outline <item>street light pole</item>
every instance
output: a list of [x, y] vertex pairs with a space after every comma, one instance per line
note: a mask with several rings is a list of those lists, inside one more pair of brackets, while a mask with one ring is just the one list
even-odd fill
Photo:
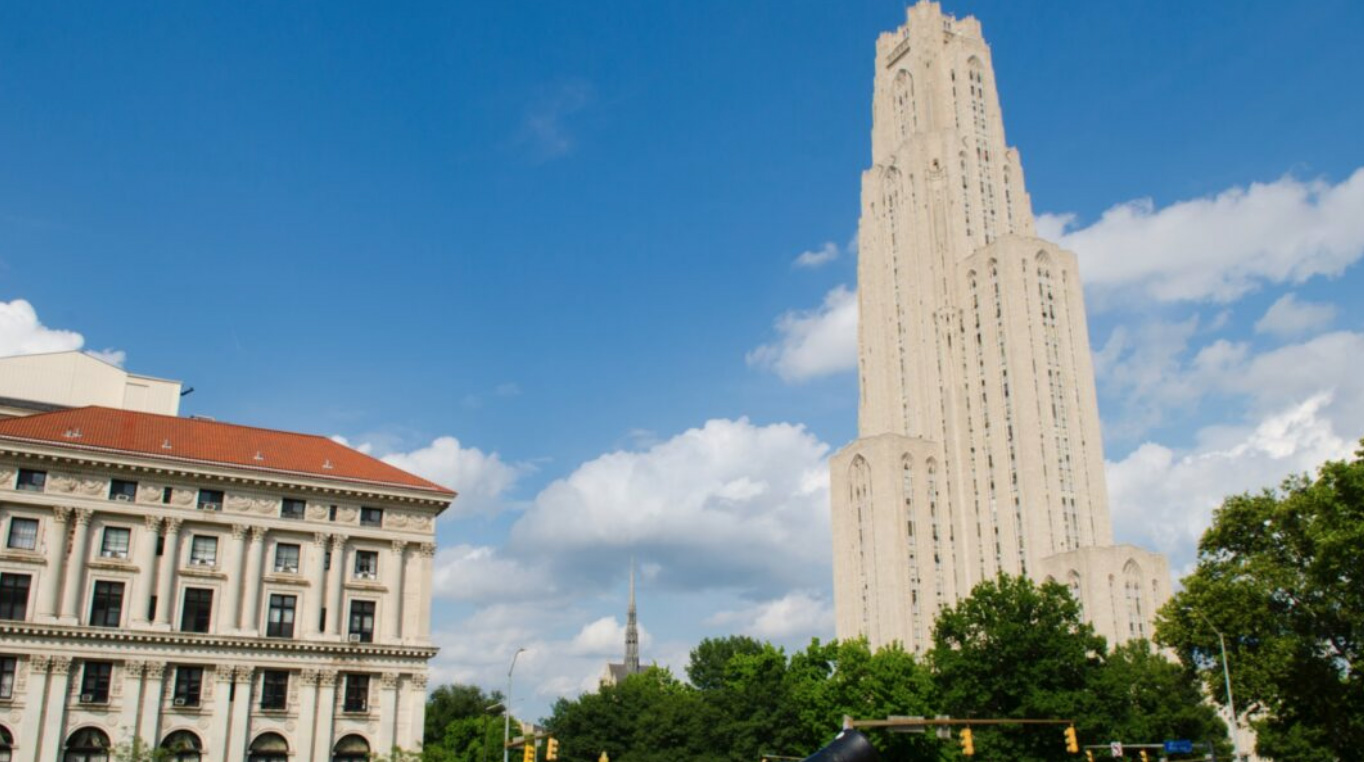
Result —
[[1203, 613], [1195, 611], [1218, 637], [1224, 676], [1225, 689], [1227, 694], [1228, 706], [1232, 721], [1231, 737], [1233, 748], [1233, 755], [1236, 760], [1241, 760], [1241, 754], [1239, 746], [1239, 718], [1236, 712], [1229, 674], [1229, 669], [1223, 634], [1214, 626]]
[[509, 750], [507, 746], [509, 742], [510, 714], [510, 710], [512, 703], [512, 677], [517, 658], [519, 654], [525, 651], [525, 648], [518, 648], [514, 654], [508, 671], [507, 686], [507, 691], [504, 715], [504, 753], [503, 762], [509, 762]]
[[506, 708], [502, 702], [498, 702], [486, 707], [483, 714], [483, 732], [480, 744], [483, 748], [483, 752], [482, 756], [483, 762], [487, 762], [488, 756], [488, 717], [496, 710], [501, 710], [505, 712]]

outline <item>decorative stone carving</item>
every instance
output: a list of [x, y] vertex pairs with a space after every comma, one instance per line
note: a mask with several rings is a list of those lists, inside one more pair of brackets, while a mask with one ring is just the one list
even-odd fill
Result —
[[72, 663], [72, 658], [68, 656], [53, 656], [50, 660], [50, 667], [54, 675], [64, 675], [69, 673]]
[[32, 672], [39, 675], [46, 673], [51, 662], [51, 657], [46, 655], [39, 654], [31, 656], [28, 660], [29, 665]]
[[215, 682], [228, 683], [233, 681], [236, 671], [234, 667], [226, 665], [217, 665], [211, 668], [214, 674]]
[[414, 674], [411, 678], [411, 684], [414, 689], [425, 691], [428, 683], [428, 676], [423, 673], [421, 674]]
[[123, 662], [123, 669], [126, 677], [140, 677], [146, 666], [146, 662], [138, 660], [132, 660]]
[[328, 517], [330, 507], [326, 504], [314, 503], [310, 502], [307, 506], [307, 515], [308, 519], [317, 521], [324, 520]]
[[309, 686], [314, 686], [318, 685], [320, 676], [319, 670], [313, 669], [305, 669], [300, 671], [300, 678], [302, 683]]
[[231, 535], [234, 540], [243, 540], [246, 536], [249, 528], [245, 525], [235, 524], [231, 526]]
[[251, 529], [251, 533], [252, 541], [258, 543], [263, 541], [268, 531], [266, 527], [260, 526], [253, 526]]
[[137, 502], [146, 503], [157, 503], [161, 502], [164, 492], [164, 487], [157, 485], [140, 483], [137, 490], [136, 497]]
[[330, 537], [327, 533], [317, 532], [314, 537], [314, 544], [321, 548], [325, 548], [329, 541]]
[[281, 506], [281, 499], [275, 498], [258, 497], [253, 500], [252, 509], [254, 513], [261, 515], [270, 515], [279, 513]]
[[255, 672], [255, 668], [249, 666], [235, 667], [233, 680], [240, 683], [249, 683], [253, 681]]
[[401, 557], [404, 553], [409, 543], [403, 540], [392, 540], [392, 549], [394, 553]]
[[436, 545], [433, 543], [420, 543], [418, 546], [418, 550], [421, 556], [428, 558], [434, 557], [436, 550]]
[[147, 662], [145, 666], [145, 675], [147, 679], [156, 680], [162, 680], [164, 677], [166, 666], [164, 662]]
[[224, 506], [226, 510], [234, 512], [246, 512], [250, 510], [253, 502], [250, 497], [243, 495], [230, 493], [226, 495]]
[[197, 726], [200, 730], [206, 731], [210, 728], [211, 724], [210, 718], [206, 717], [203, 717], [196, 722]]
[[387, 510], [384, 516], [384, 522], [387, 527], [395, 529], [401, 529], [407, 526], [409, 519], [409, 515], [407, 512], [394, 510]]
[[[331, 546], [333, 553], [338, 553], [344, 550], [347, 539], [344, 535], [337, 534], [331, 536]], [[333, 559], [335, 563], [341, 559]]]
[[337, 512], [337, 523], [355, 523], [358, 518], [359, 512], [357, 508], [353, 506], [339, 506]]
[[66, 524], [69, 522], [72, 512], [72, 508], [65, 506], [54, 506], [53, 509], [54, 519], [57, 523]]
[[417, 514], [412, 516], [411, 525], [413, 529], [421, 531], [431, 531], [434, 525], [434, 521], [431, 516], [423, 514]]
[[196, 490], [173, 488], [171, 503], [178, 506], [188, 506], [195, 501]]
[[17, 473], [16, 469], [11, 468], [7, 466], [0, 466], [0, 485], [8, 487], [13, 487], [14, 482], [13, 481]]
[[384, 690], [395, 690], [398, 684], [399, 674], [395, 672], [385, 672], [380, 674], [380, 687]]
[[73, 509], [76, 522], [78, 526], [83, 527], [88, 526], [93, 515], [93, 511], [89, 509], [77, 508], [78, 509]]
[[180, 532], [184, 520], [180, 518], [169, 518], [165, 520], [165, 531], [167, 534]]
[[159, 532], [162, 522], [161, 518], [154, 516], [144, 516], [144, 524], [149, 533], [155, 534]]
[[337, 682], [338, 675], [336, 672], [328, 670], [323, 670], [318, 672], [319, 684], [323, 687], [334, 687]]
[[90, 477], [85, 477], [69, 474], [58, 473], [50, 476], [47, 481], [47, 491], [52, 492], [90, 496], [99, 495], [108, 485], [107, 480]]

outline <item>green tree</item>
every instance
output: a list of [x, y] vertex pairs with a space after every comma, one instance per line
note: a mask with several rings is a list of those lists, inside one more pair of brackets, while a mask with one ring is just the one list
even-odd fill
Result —
[[[958, 718], [1074, 719], [1092, 715], [1094, 708], [1088, 690], [1103, 662], [1107, 644], [1081, 618], [1078, 605], [1063, 586], [1051, 581], [1038, 586], [1026, 578], [1003, 575], [977, 585], [969, 597], [940, 612], [935, 624], [933, 648], [929, 655], [944, 712]], [[1026, 762], [1064, 757], [1062, 727], [1042, 725], [974, 729], [976, 753], [986, 758]], [[1090, 729], [1076, 726], [1083, 738]]]
[[689, 665], [686, 669], [689, 680], [693, 686], [702, 691], [718, 688], [724, 685], [726, 671], [730, 658], [737, 654], [757, 654], [763, 651], [763, 644], [748, 636], [736, 635], [724, 637], [703, 639], [690, 653]]
[[116, 762], [163, 762], [169, 758], [171, 753], [169, 750], [160, 748], [142, 738], [134, 736], [131, 740], [113, 746], [111, 757]]
[[1179, 665], [1152, 649], [1151, 644], [1144, 640], [1134, 640], [1114, 648], [1090, 683], [1094, 704], [1089, 717], [1079, 723], [1093, 743], [1114, 739], [1132, 743], [1160, 742], [1169, 739], [1214, 740], [1217, 744], [1218, 758], [1223, 758], [1230, 752], [1225, 725], [1210, 705], [1204, 700], [1197, 681]]
[[437, 687], [428, 698], [425, 721], [422, 757], [429, 762], [501, 762], [505, 708], [488, 710], [502, 702], [502, 693], [495, 691], [486, 694], [479, 686], [452, 684]]
[[1364, 449], [1360, 449], [1352, 461], [1325, 463], [1315, 481], [1304, 476], [1287, 479], [1279, 489], [1230, 497], [1220, 507], [1200, 541], [1197, 568], [1183, 582], [1183, 589], [1159, 612], [1156, 639], [1175, 650], [1186, 667], [1202, 676], [1209, 694], [1226, 703], [1217, 631], [1224, 635], [1237, 709], [1250, 717], [1259, 737], [1257, 749], [1264, 756], [1285, 760], [1357, 762], [1364, 759], [1364, 679], [1359, 650], [1364, 633]]
[[710, 737], [704, 708], [697, 690], [677, 680], [667, 669], [652, 667], [613, 686], [603, 686], [598, 692], [556, 702], [546, 724], [549, 730], [560, 742], [560, 757], [569, 760], [595, 760], [603, 750], [609, 753], [612, 762], [673, 762], [680, 759], [700, 760], [721, 758], [706, 745]]

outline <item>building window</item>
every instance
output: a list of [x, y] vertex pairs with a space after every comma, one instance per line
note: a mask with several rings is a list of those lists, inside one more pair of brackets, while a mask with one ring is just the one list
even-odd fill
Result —
[[202, 510], [221, 511], [223, 502], [224, 494], [221, 490], [200, 489], [198, 494], [197, 509]]
[[349, 641], [354, 642], [372, 643], [373, 639], [376, 603], [372, 601], [352, 601], [351, 605], [349, 629]]
[[374, 551], [357, 550], [355, 556], [354, 576], [358, 579], [373, 580], [378, 578], [378, 553]]
[[305, 501], [301, 500], [285, 498], [282, 502], [281, 513], [281, 518], [301, 520], [305, 518], [305, 511], [306, 505]]
[[297, 573], [299, 569], [300, 553], [300, 546], [296, 544], [287, 544], [281, 543], [276, 546], [275, 553], [274, 570], [278, 573]]
[[202, 588], [185, 588], [180, 631], [186, 632], [205, 633], [210, 632], [210, 627], [213, 596], [213, 590]]
[[0, 699], [12, 699], [13, 695], [17, 669], [17, 658], [11, 657], [0, 657]]
[[360, 513], [360, 522], [361, 526], [378, 527], [382, 526], [383, 513], [382, 509], [370, 507], [362, 507]]
[[108, 702], [113, 665], [111, 662], [86, 661], [83, 665], [80, 698], [81, 703], [91, 703], [102, 704]]
[[31, 575], [3, 573], [0, 577], [0, 620], [26, 620], [27, 605], [29, 594]]
[[267, 637], [290, 638], [294, 637], [294, 630], [297, 596], [272, 594], [269, 601], [266, 633]]
[[22, 550], [36, 550], [36, 545], [39, 523], [37, 519], [20, 518], [16, 517], [11, 519], [7, 543], [7, 548]]
[[190, 564], [197, 566], [216, 566], [216, 555], [218, 542], [216, 537], [195, 534], [192, 538], [190, 558]]
[[135, 501], [136, 494], [138, 483], [135, 481], [116, 479], [112, 479], [110, 486], [109, 499], [118, 501], [129, 502]]
[[121, 613], [125, 583], [101, 580], [95, 581], [90, 616], [90, 625], [97, 627], [118, 627], [121, 622]]
[[204, 671], [202, 667], [184, 666], [177, 666], [175, 674], [173, 704], [177, 707], [195, 707], [199, 706]]
[[287, 702], [289, 675], [288, 671], [276, 670], [264, 670], [262, 676], [262, 687], [260, 709], [265, 710], [282, 710], [287, 708]]
[[251, 744], [248, 750], [248, 762], [288, 762], [289, 756], [289, 749], [287, 741], [278, 733], [266, 732], [257, 737]]
[[16, 489], [20, 490], [35, 491], [44, 491], [46, 476], [46, 472], [44, 471], [29, 469], [19, 469], [16, 485]]
[[328, 515], [328, 520], [331, 522], [335, 522], [337, 519], [337, 512], [338, 510], [337, 505], [333, 504], [329, 506]]
[[63, 758], [63, 762], [108, 762], [112, 748], [108, 735], [98, 728], [90, 727], [85, 727], [74, 732], [67, 740]]
[[345, 679], [343, 711], [348, 712], [368, 712], [369, 675], [361, 674], [346, 674]]
[[356, 734], [350, 734], [339, 740], [334, 746], [330, 762], [367, 762], [372, 759], [369, 743], [363, 737]]
[[166, 737], [161, 744], [161, 749], [169, 753], [165, 758], [171, 762], [199, 762], [202, 758], [202, 742], [196, 734], [187, 730], [177, 730]]
[[104, 558], [113, 558], [124, 559], [128, 558], [131, 531], [125, 527], [104, 527], [100, 555]]
[[162, 493], [162, 503], [167, 504], [171, 503], [173, 496], [175, 490], [171, 487], [168, 486], [163, 488]]

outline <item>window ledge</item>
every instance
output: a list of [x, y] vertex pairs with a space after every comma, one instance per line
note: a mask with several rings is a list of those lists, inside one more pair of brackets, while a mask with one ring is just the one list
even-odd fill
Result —
[[348, 578], [343, 586], [347, 589], [368, 591], [382, 593], [388, 592], [389, 587], [377, 581]]
[[190, 577], [226, 579], [227, 574], [219, 570], [217, 566], [197, 565], [187, 565], [180, 568], [178, 573], [184, 576]]
[[312, 586], [312, 582], [298, 573], [270, 572], [263, 576], [263, 582], [288, 585], [300, 587], [308, 587]]
[[34, 564], [45, 565], [45, 558], [35, 550], [27, 550], [8, 548], [0, 549], [0, 560]]

